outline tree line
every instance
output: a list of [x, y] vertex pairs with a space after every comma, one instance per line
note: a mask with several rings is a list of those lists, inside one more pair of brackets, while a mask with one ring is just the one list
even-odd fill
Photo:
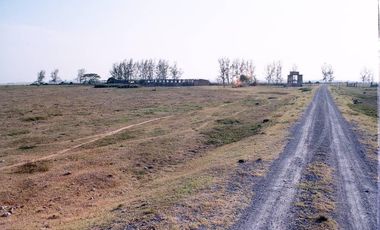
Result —
[[252, 61], [253, 60], [236, 59], [232, 61], [228, 57], [218, 58], [219, 68], [219, 74], [217, 80], [225, 86], [227, 83], [228, 85], [232, 83], [233, 79], [237, 79], [244, 82], [252, 83], [256, 83], [257, 81], [255, 73], [255, 68], [256, 68]]
[[132, 59], [126, 59], [119, 63], [114, 63], [110, 71], [111, 77], [120, 80], [140, 80], [167, 79], [169, 78], [174, 79], [178, 79], [182, 77], [183, 71], [178, 67], [176, 63], [170, 65], [168, 60], [163, 59], [159, 59], [157, 63], [154, 59], [146, 59], [135, 61], [131, 58]]
[[[219, 68], [219, 74], [217, 80], [225, 86], [227, 84], [231, 84], [234, 79], [243, 82], [251, 83], [255, 84], [257, 81], [256, 70], [256, 66], [254, 65], [252, 60], [236, 59], [232, 60], [226, 57], [218, 58]], [[283, 83], [282, 70], [282, 64], [280, 61], [274, 62], [269, 64], [265, 66], [265, 78], [268, 84], [279, 84]]]

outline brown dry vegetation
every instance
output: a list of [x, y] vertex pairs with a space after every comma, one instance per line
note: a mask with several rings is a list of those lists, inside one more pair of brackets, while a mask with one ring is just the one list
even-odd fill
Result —
[[[286, 141], [289, 126], [293, 124], [310, 100], [313, 92], [294, 89], [258, 87], [236, 89], [215, 87], [159, 88], [156, 92], [149, 88], [135, 89], [97, 89], [86, 87], [0, 87], [0, 119], [2, 123], [0, 133], [0, 205], [14, 206], [16, 212], [9, 217], [0, 218], [0, 229], [36, 229], [45, 228], [64, 229], [105, 228], [122, 229], [126, 227], [145, 229], [153, 226], [157, 229], [222, 228], [228, 227], [248, 204], [253, 194], [251, 189], [256, 179], [264, 175], [271, 161], [277, 158]], [[162, 117], [161, 119], [126, 128], [116, 133], [103, 134], [124, 127]]]

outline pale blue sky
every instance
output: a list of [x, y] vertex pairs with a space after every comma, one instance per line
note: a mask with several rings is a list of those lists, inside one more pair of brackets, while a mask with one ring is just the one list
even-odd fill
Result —
[[377, 0], [322, 0], [316, 1], [294, 0], [126, 0], [82, 0], [78, 1], [70, 0], [0, 0], [0, 83], [34, 81], [39, 70], [44, 69], [49, 73], [55, 68], [59, 68], [61, 77], [69, 80], [75, 78], [78, 68], [84, 68], [89, 72], [96, 72], [106, 79], [113, 63], [128, 58], [165, 58], [177, 62], [184, 70], [186, 78], [200, 78], [215, 79], [218, 73], [217, 59], [222, 56], [251, 59], [256, 63], [258, 77], [263, 79], [264, 66], [269, 62], [280, 59], [284, 65], [284, 76], [293, 64], [297, 64], [306, 79], [320, 79], [320, 67], [325, 62], [332, 63], [338, 80], [359, 80], [360, 70], [365, 66], [370, 68], [378, 75]]

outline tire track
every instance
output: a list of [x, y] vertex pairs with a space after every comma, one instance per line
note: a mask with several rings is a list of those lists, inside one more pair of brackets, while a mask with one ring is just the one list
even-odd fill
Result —
[[[172, 117], [173, 116], [164, 116], [166, 117], [161, 117], [152, 119], [142, 122], [135, 124], [129, 125], [115, 130], [100, 134], [93, 135], [88, 137], [80, 138], [81, 139], [91, 139], [89, 140], [81, 143], [65, 149], [59, 151], [49, 155], [32, 160], [34, 161], [38, 161], [51, 159], [55, 157], [62, 156], [73, 150], [74, 150], [83, 146], [94, 142], [109, 136], [114, 135], [120, 132], [131, 128], [149, 123], [160, 120]], [[21, 162], [19, 163], [18, 163], [2, 167], [0, 167], [0, 171], [20, 166], [28, 162]]]

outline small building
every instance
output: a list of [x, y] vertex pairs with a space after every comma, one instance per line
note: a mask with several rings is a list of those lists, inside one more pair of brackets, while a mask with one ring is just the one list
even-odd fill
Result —
[[291, 87], [301, 87], [303, 83], [303, 75], [302, 75], [297, 71], [290, 71], [290, 74], [288, 76], [287, 85]]

